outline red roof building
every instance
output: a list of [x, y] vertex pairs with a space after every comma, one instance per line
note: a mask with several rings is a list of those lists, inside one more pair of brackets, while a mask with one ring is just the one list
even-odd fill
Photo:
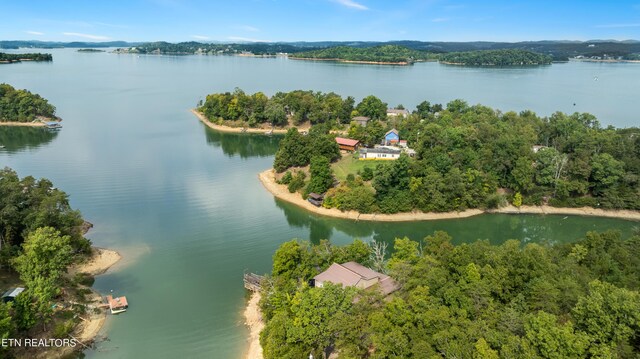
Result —
[[341, 150], [350, 151], [356, 151], [358, 147], [360, 141], [353, 139], [338, 137], [336, 137], [335, 139]]

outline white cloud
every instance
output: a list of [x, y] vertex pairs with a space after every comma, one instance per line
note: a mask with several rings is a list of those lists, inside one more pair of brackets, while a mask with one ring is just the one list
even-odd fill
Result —
[[435, 18], [430, 21], [437, 23], [440, 22], [446, 22], [450, 20], [449, 18]]
[[84, 38], [94, 40], [109, 40], [110, 38], [106, 36], [87, 34], [71, 32], [63, 32], [63, 35]]
[[200, 35], [191, 35], [191, 37], [199, 40], [209, 40], [210, 38], [206, 36]]
[[268, 40], [263, 40], [251, 38], [235, 36], [230, 36], [229, 35], [228, 40], [234, 41], [249, 42], [271, 42]]
[[598, 25], [595, 27], [600, 28], [623, 28], [636, 27], [640, 27], [640, 23], [629, 23], [623, 24], [625, 23], [621, 24], [610, 24]]
[[27, 34], [40, 36], [44, 35], [44, 33], [36, 31], [25, 31]]
[[359, 10], [368, 10], [368, 7], [365, 6], [352, 0], [333, 0], [333, 1], [346, 7], [347, 7]]

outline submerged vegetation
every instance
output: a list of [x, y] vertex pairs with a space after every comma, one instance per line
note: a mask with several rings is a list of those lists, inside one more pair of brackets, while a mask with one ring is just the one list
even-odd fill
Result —
[[[266, 359], [305, 358], [311, 353], [316, 358], [325, 357], [333, 352], [344, 358], [581, 358], [589, 357], [632, 358], [640, 355], [640, 235], [622, 239], [618, 232], [590, 232], [578, 243], [551, 245], [528, 243], [510, 240], [500, 245], [491, 245], [488, 240], [454, 246], [446, 232], [436, 232], [420, 241], [396, 238], [391, 256], [385, 256], [386, 244], [373, 242], [369, 245], [358, 240], [341, 248], [324, 241], [317, 245], [297, 240], [286, 242], [274, 253], [272, 274], [263, 284], [261, 307], [266, 324], [260, 339]], [[316, 289], [307, 282], [333, 263], [341, 263], [355, 261], [388, 274], [398, 282], [400, 289], [384, 299], [376, 291], [326, 284]]]
[[27, 90], [21, 90], [13, 88], [10, 84], [0, 83], [0, 122], [30, 122], [39, 117], [51, 118], [55, 117], [55, 107], [47, 102], [48, 101], [37, 94], [33, 94]]

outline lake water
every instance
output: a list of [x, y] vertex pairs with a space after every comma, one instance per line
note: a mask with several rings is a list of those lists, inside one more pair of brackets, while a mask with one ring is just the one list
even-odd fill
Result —
[[244, 271], [268, 272], [274, 250], [283, 242], [298, 237], [316, 242], [325, 237], [343, 245], [356, 238], [391, 241], [395, 237], [421, 238], [437, 230], [447, 230], [458, 244], [481, 238], [496, 243], [512, 238], [529, 241], [575, 241], [589, 230], [619, 229], [627, 235], [635, 223], [612, 219], [525, 215], [484, 215], [467, 219], [412, 223], [369, 223], [319, 217], [275, 199], [261, 186], [256, 174], [271, 166], [279, 138], [260, 135], [219, 134], [199, 123], [188, 110], [208, 93], [243, 88], [246, 92], [263, 91], [268, 94], [296, 89], [331, 91], [360, 98], [373, 93], [392, 105], [399, 103], [411, 108], [421, 101], [446, 102], [457, 97], [507, 110], [530, 108], [541, 114], [576, 110], [596, 113], [603, 124], [622, 126], [639, 125], [632, 105], [640, 91], [640, 64], [569, 63], [528, 69], [470, 69], [428, 63], [405, 67], [369, 66], [303, 62], [277, 58], [133, 56], [104, 53], [78, 53], [71, 49], [43, 50], [54, 54], [53, 63], [25, 63], [0, 66], [0, 81], [41, 94], [56, 106], [65, 126], [58, 134], [23, 128], [0, 128], [0, 166], [11, 166], [22, 176], [47, 177], [70, 195], [71, 206], [81, 210], [85, 218], [96, 225], [88, 235], [95, 245], [119, 250], [125, 257], [115, 270], [97, 278], [95, 287], [103, 293], [113, 292], [127, 295], [131, 306], [126, 314], [109, 318], [102, 332], [109, 338], [85, 354], [90, 358], [241, 358], [246, 348], [247, 331], [241, 322], [245, 296], [241, 278]]

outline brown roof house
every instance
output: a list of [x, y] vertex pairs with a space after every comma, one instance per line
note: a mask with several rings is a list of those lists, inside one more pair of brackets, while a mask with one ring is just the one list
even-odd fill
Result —
[[336, 137], [335, 139], [341, 150], [350, 151], [356, 151], [359, 145], [359, 141], [354, 139], [344, 138], [340, 137]]
[[352, 286], [362, 289], [366, 289], [378, 285], [377, 287], [384, 295], [388, 295], [398, 289], [396, 282], [392, 278], [385, 274], [379, 273], [356, 262], [349, 262], [341, 264], [333, 263], [328, 269], [314, 277], [315, 287], [322, 287], [325, 282], [329, 282], [335, 284], [339, 284], [343, 286]]

